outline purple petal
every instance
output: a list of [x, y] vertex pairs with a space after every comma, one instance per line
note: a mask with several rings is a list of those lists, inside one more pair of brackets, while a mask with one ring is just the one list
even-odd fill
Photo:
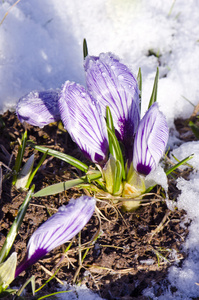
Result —
[[107, 159], [108, 148], [107, 133], [105, 121], [102, 115], [99, 107], [95, 104], [87, 93], [84, 87], [80, 85], [67, 81], [63, 86], [63, 87], [59, 101], [59, 107], [61, 116], [64, 126], [71, 136], [73, 140], [77, 143], [80, 148], [89, 159], [95, 163], [100, 163]]
[[16, 113], [18, 118], [21, 123], [26, 122], [30, 124], [30, 125], [42, 127], [49, 124], [60, 120], [60, 115], [58, 105], [58, 101], [60, 93], [60, 90], [56, 89], [58, 90], [39, 91], [41, 92], [35, 91], [34, 91], [19, 99], [19, 100], [16, 107]]
[[169, 131], [167, 123], [165, 117], [162, 112], [159, 111], [158, 104], [154, 103], [146, 113], [140, 122], [136, 135], [134, 143], [133, 164], [136, 171], [142, 174], [147, 175], [153, 170], [155, 170], [165, 150], [169, 135]]
[[27, 248], [27, 253], [23, 261], [17, 268], [15, 275], [15, 277], [19, 275], [25, 269], [36, 262], [53, 249], [65, 243], [75, 236], [87, 223], [93, 214], [95, 207], [96, 202], [95, 198], [93, 198], [86, 196], [82, 196], [76, 199], [71, 199], [68, 205], [60, 207], [57, 213], [52, 216], [35, 231], [31, 237], [28, 243]]
[[99, 104], [101, 106], [103, 115], [105, 116], [107, 105], [110, 109], [113, 117], [114, 124], [117, 134], [118, 139], [124, 143], [126, 149], [131, 147], [133, 143], [133, 137], [138, 125], [140, 119], [139, 106], [139, 94], [137, 82], [136, 80], [128, 68], [123, 64], [112, 54], [106, 53], [107, 54], [102, 54], [98, 57], [93, 57], [91, 56], [86, 58], [85, 63], [86, 79], [89, 93]]

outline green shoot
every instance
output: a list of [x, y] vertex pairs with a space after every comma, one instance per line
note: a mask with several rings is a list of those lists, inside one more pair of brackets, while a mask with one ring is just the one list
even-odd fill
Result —
[[75, 158], [71, 156], [49, 148], [42, 146], [35, 145], [32, 143], [30, 143], [30, 146], [34, 148], [34, 149], [44, 153], [48, 152], [47, 154], [62, 160], [69, 164], [70, 164], [75, 167], [86, 173], [88, 170], [88, 166], [82, 162]]
[[17, 235], [22, 222], [27, 210], [29, 204], [34, 191], [34, 187], [33, 185], [27, 194], [25, 199], [19, 210], [17, 215], [6, 238], [6, 239], [0, 252], [0, 263], [2, 263], [6, 258], [9, 253]]
[[92, 174], [88, 174], [79, 178], [62, 182], [48, 186], [47, 187], [42, 189], [34, 194], [34, 197], [40, 197], [52, 195], [63, 192], [71, 188], [81, 184], [86, 183], [87, 183], [89, 179], [91, 181], [101, 178], [102, 176], [100, 171], [96, 171]]
[[194, 154], [191, 155], [182, 160], [178, 163], [176, 164], [168, 170], [167, 169], [166, 174], [167, 176], [178, 168], [182, 165], [186, 163], [188, 162], [186, 161], [188, 161], [194, 157]]
[[10, 283], [14, 280], [15, 276], [16, 267], [17, 263], [17, 253], [15, 252], [13, 252], [9, 258], [4, 262], [0, 264], [0, 294], [6, 290]]
[[88, 51], [87, 42], [85, 38], [83, 41], [83, 54], [84, 60], [88, 55]]
[[15, 184], [17, 180], [17, 176], [20, 169], [24, 153], [26, 145], [27, 139], [27, 129], [22, 136], [21, 143], [18, 148], [18, 152], [17, 157], [15, 163], [14, 169], [13, 170], [14, 172], [12, 184], [15, 185]]
[[26, 185], [25, 188], [28, 189], [35, 175], [39, 168], [43, 163], [46, 158], [46, 157], [48, 153], [48, 149], [43, 155], [39, 162], [34, 170], [30, 175], [29, 177]]
[[157, 69], [154, 82], [153, 88], [149, 104], [148, 109], [152, 106], [153, 103], [157, 101], [157, 94], [158, 86], [159, 72], [159, 68], [157, 68]]
[[198, 140], [199, 140], [199, 127], [196, 125], [191, 121], [189, 122], [189, 126], [190, 126], [193, 133]]
[[137, 76], [137, 79], [139, 91], [139, 96], [140, 104], [139, 102], [140, 106], [140, 112], [141, 110], [141, 106], [142, 92], [142, 77], [141, 68], [139, 68]]
[[34, 276], [30, 276], [32, 277], [28, 279], [18, 291], [17, 294], [17, 296], [21, 296], [20, 295], [29, 283], [31, 282], [32, 292], [33, 295], [35, 295], [35, 276], [33, 275]]

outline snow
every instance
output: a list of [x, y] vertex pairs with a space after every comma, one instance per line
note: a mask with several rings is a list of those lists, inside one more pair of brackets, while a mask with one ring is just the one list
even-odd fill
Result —
[[[180, 268], [177, 264], [169, 269], [168, 276], [171, 285], [165, 287], [165, 293], [159, 298], [155, 296], [155, 287], [144, 292], [154, 299], [191, 299], [191, 297], [199, 297], [199, 265], [199, 240], [198, 236], [199, 222], [199, 172], [199, 142], [191, 142], [181, 145], [174, 127], [174, 119], [178, 117], [188, 118], [193, 111], [194, 105], [198, 104], [199, 87], [198, 83], [199, 63], [199, 0], [169, 0], [165, 1], [155, 0], [148, 1], [144, 0], [72, 0], [22, 0], [14, 7], [15, 0], [0, 1], [0, 23], [7, 11], [10, 11], [0, 26], [0, 112], [14, 108], [18, 99], [33, 90], [44, 90], [52, 88], [59, 88], [68, 79], [84, 85], [84, 79], [82, 47], [83, 38], [87, 39], [89, 54], [96, 55], [102, 52], [112, 52], [119, 56], [123, 62], [129, 66], [136, 76], [140, 66], [143, 74], [142, 115], [146, 111], [152, 88], [157, 65], [160, 70], [160, 76], [158, 92], [158, 100], [160, 108], [166, 116], [171, 132], [169, 146], [174, 149], [173, 153], [178, 159], [182, 159], [191, 154], [195, 154], [193, 159], [188, 162], [194, 168], [189, 180], [178, 179], [178, 188], [182, 191], [178, 199], [178, 207], [187, 210], [188, 218], [192, 220], [189, 230], [189, 234], [183, 246], [188, 256]], [[87, 296], [80, 295], [79, 299], [96, 299], [96, 295], [83, 288]], [[172, 285], [177, 288], [177, 292], [172, 294], [171, 289]], [[68, 299], [67, 293], [62, 295], [62, 299]], [[149, 50], [154, 52], [157, 56], [149, 55]], [[77, 289], [81, 295], [81, 288]]]

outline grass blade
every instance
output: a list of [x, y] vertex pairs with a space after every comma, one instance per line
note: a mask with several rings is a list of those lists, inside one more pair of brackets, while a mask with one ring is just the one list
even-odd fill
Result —
[[[107, 105], [106, 110], [106, 120], [107, 128], [108, 126], [115, 136], [115, 130], [113, 121], [111, 112], [109, 107]], [[109, 133], [108, 132], [108, 136], [109, 148], [110, 154], [112, 154], [112, 156], [116, 158], [117, 154], [114, 147], [112, 140], [112, 139]]]
[[114, 148], [115, 154], [115, 159], [119, 161], [120, 161], [122, 168], [122, 176], [125, 181], [125, 173], [124, 162], [122, 152], [118, 141], [114, 133], [107, 125], [107, 130], [109, 135], [112, 140], [112, 144]]
[[30, 175], [28, 181], [26, 185], [27, 190], [28, 189], [35, 175], [39, 168], [42, 164], [46, 158], [46, 157], [48, 153], [48, 151], [46, 151], [43, 155], [39, 162], [34, 170]]
[[159, 68], [157, 68], [156, 74], [155, 78], [152, 92], [148, 108], [149, 109], [153, 103], [157, 101], [157, 92], [158, 88], [159, 72]]
[[137, 78], [138, 85], [139, 91], [139, 97], [140, 103], [139, 101], [140, 112], [141, 110], [141, 106], [142, 92], [142, 77], [141, 68], [139, 68]]
[[199, 140], [199, 127], [195, 125], [191, 120], [188, 125], [190, 126], [193, 133], [198, 140]]
[[32, 143], [29, 145], [34, 148], [34, 149], [44, 153], [48, 152], [47, 154], [51, 156], [55, 157], [61, 160], [65, 161], [65, 162], [70, 164], [77, 168], [86, 173], [88, 170], [88, 166], [77, 159], [71, 156], [61, 152], [51, 149], [47, 147], [35, 145]]
[[27, 161], [23, 167], [20, 171], [17, 177], [17, 181], [16, 181], [15, 185], [17, 189], [22, 189], [26, 188], [27, 183], [28, 181], [33, 168], [34, 160], [34, 154], [32, 154]]
[[84, 37], [83, 44], [83, 54], [84, 60], [88, 55], [88, 51], [87, 42], [85, 38]]
[[122, 167], [120, 161], [117, 160], [116, 163], [116, 165], [114, 177], [113, 192], [113, 194], [118, 194], [116, 193], [120, 190], [122, 178]]
[[33, 185], [27, 194], [25, 199], [19, 210], [17, 215], [6, 238], [6, 239], [0, 252], [0, 263], [2, 263], [5, 259], [9, 253], [11, 248], [13, 244], [17, 234], [27, 210], [29, 204], [33, 194], [34, 190], [34, 186]]
[[87, 183], [100, 178], [102, 177], [101, 172], [97, 171], [95, 173], [83, 176], [83, 177], [71, 180], [66, 181], [51, 185], [39, 191], [34, 194], [34, 197], [40, 197], [52, 195], [63, 192], [71, 188], [84, 183]]
[[22, 136], [21, 143], [18, 148], [18, 152], [17, 157], [15, 163], [14, 170], [13, 168], [14, 173], [12, 183], [14, 186], [17, 180], [17, 176], [20, 169], [24, 153], [26, 145], [27, 139], [27, 129]]
[[188, 161], [194, 157], [194, 154], [191, 155], [182, 160], [178, 163], [176, 164], [168, 170], [165, 172], [167, 176], [171, 173], [176, 169], [181, 166], [181, 165], [186, 163]]

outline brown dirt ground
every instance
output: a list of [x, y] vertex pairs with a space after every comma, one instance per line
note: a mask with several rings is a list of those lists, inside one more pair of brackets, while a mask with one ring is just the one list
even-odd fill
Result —
[[[90, 248], [81, 268], [79, 268], [79, 247], [78, 236], [74, 238], [70, 250], [64, 254], [67, 244], [54, 250], [33, 266], [21, 274], [10, 286], [20, 286], [34, 274], [37, 288], [42, 285], [56, 270], [60, 268], [54, 279], [48, 283], [35, 297], [31, 296], [31, 289], [28, 284], [28, 293], [24, 299], [36, 299], [51, 292], [55, 292], [60, 283], [64, 281], [71, 284], [75, 282], [84, 284], [105, 299], [145, 299], [142, 294], [144, 289], [157, 283], [156, 297], [161, 295], [161, 282], [166, 280], [167, 269], [176, 261], [172, 255], [175, 249], [180, 263], [186, 257], [182, 250], [182, 244], [188, 232], [188, 221], [186, 230], [180, 226], [181, 221], [186, 217], [185, 212], [177, 210], [169, 211], [162, 196], [161, 189], [156, 187], [150, 197], [150, 202], [142, 206], [135, 213], [123, 213], [119, 207], [114, 208], [109, 202], [98, 202], [97, 206], [106, 218], [102, 218], [100, 228], [99, 219], [95, 213], [81, 233], [81, 243], [82, 255], [94, 235], [101, 229], [101, 235]], [[24, 131], [23, 127], [17, 119], [14, 113], [8, 111], [0, 117], [0, 160], [4, 165], [0, 166], [1, 173], [0, 192], [1, 197], [0, 206], [0, 247], [1, 247], [10, 228], [25, 197], [26, 192], [21, 192], [11, 185], [12, 177], [8, 176], [9, 172], [5, 166], [13, 167], [18, 147], [18, 140]], [[71, 197], [76, 198], [84, 192], [74, 189], [58, 195], [32, 199], [13, 247], [12, 251], [17, 251], [19, 263], [25, 254], [27, 242], [34, 230], [62, 205], [67, 203]], [[56, 123], [40, 129], [28, 125], [28, 139], [34, 140], [37, 144], [49, 146], [74, 156], [82, 160], [84, 159], [76, 146], [65, 131], [58, 128]], [[55, 158], [48, 157], [36, 175], [33, 182], [38, 190], [45, 186], [81, 175], [79, 171]], [[175, 185], [175, 177], [180, 176], [188, 177], [190, 170], [178, 171], [174, 177], [169, 177], [169, 198], [175, 201], [179, 193]], [[176, 120], [176, 126], [182, 139], [193, 140], [194, 136], [183, 120]], [[27, 147], [24, 157], [24, 163], [34, 150]], [[36, 153], [36, 163], [40, 158], [42, 154]], [[153, 264], [146, 264], [150, 258]], [[10, 295], [6, 299], [13, 299]], [[47, 299], [55, 299], [51, 297]]]

